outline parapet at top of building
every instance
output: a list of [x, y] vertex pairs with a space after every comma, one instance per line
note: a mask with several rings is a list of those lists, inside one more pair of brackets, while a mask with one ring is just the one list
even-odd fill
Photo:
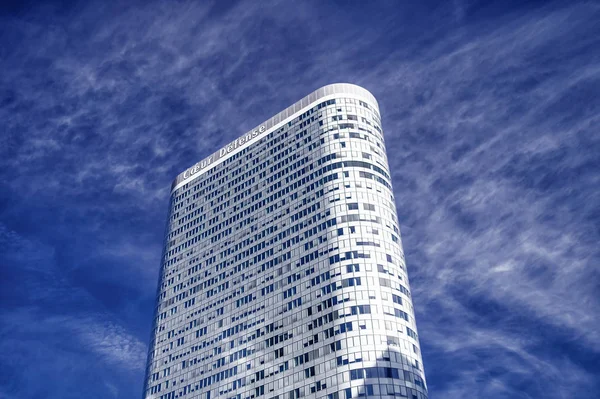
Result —
[[236, 150], [259, 139], [263, 134], [295, 117], [305, 108], [316, 102], [341, 94], [348, 94], [363, 98], [369, 102], [371, 106], [375, 106], [375, 111], [379, 116], [379, 110], [377, 101], [373, 95], [367, 90], [357, 85], [346, 83], [337, 83], [324, 86], [314, 91], [306, 96], [248, 132], [242, 135], [216, 152], [197, 163], [178, 175], [172, 184], [172, 192], [193, 179], [198, 177], [204, 172], [208, 170], [220, 160], [236, 152]]

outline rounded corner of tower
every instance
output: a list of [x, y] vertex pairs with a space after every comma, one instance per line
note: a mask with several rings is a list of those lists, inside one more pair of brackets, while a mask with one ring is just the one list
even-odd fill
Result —
[[365, 98], [374, 105], [378, 112], [380, 112], [378, 102], [375, 96], [367, 89], [359, 85], [352, 83], [333, 83], [321, 87], [314, 92], [317, 92], [329, 94], [347, 94], [358, 95]]

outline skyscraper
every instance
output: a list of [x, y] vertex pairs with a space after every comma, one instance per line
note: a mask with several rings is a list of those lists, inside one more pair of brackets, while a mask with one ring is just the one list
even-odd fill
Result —
[[250, 399], [262, 397], [266, 399], [385, 397], [427, 398], [425, 379], [377, 101], [367, 90], [351, 84], [334, 84], [320, 88], [178, 175], [173, 184], [144, 393], [144, 398]]

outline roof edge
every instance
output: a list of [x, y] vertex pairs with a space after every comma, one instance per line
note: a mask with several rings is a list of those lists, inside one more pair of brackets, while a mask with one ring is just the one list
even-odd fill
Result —
[[375, 107], [375, 111], [379, 114], [379, 107], [376, 98], [366, 89], [358, 85], [347, 83], [333, 83], [321, 87], [307, 95], [300, 100], [278, 113], [248, 132], [240, 136], [232, 142], [224, 146], [218, 151], [198, 162], [177, 175], [171, 186], [171, 193], [178, 188], [187, 180], [192, 181], [193, 176], [199, 177], [202, 172], [206, 171], [216, 164], [216, 161], [234, 154], [239, 148], [257, 140], [265, 133], [294, 117], [306, 108], [314, 103], [323, 99], [341, 94], [350, 95], [354, 97], [361, 97]]

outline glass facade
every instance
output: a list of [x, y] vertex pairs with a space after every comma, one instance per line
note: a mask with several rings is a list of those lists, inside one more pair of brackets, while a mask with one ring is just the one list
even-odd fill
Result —
[[368, 91], [350, 84], [335, 84], [321, 88], [178, 176], [173, 186], [143, 398], [170, 399], [175, 398], [284, 399], [308, 398], [340, 399], [372, 397], [428, 398], [425, 379], [377, 101]]

